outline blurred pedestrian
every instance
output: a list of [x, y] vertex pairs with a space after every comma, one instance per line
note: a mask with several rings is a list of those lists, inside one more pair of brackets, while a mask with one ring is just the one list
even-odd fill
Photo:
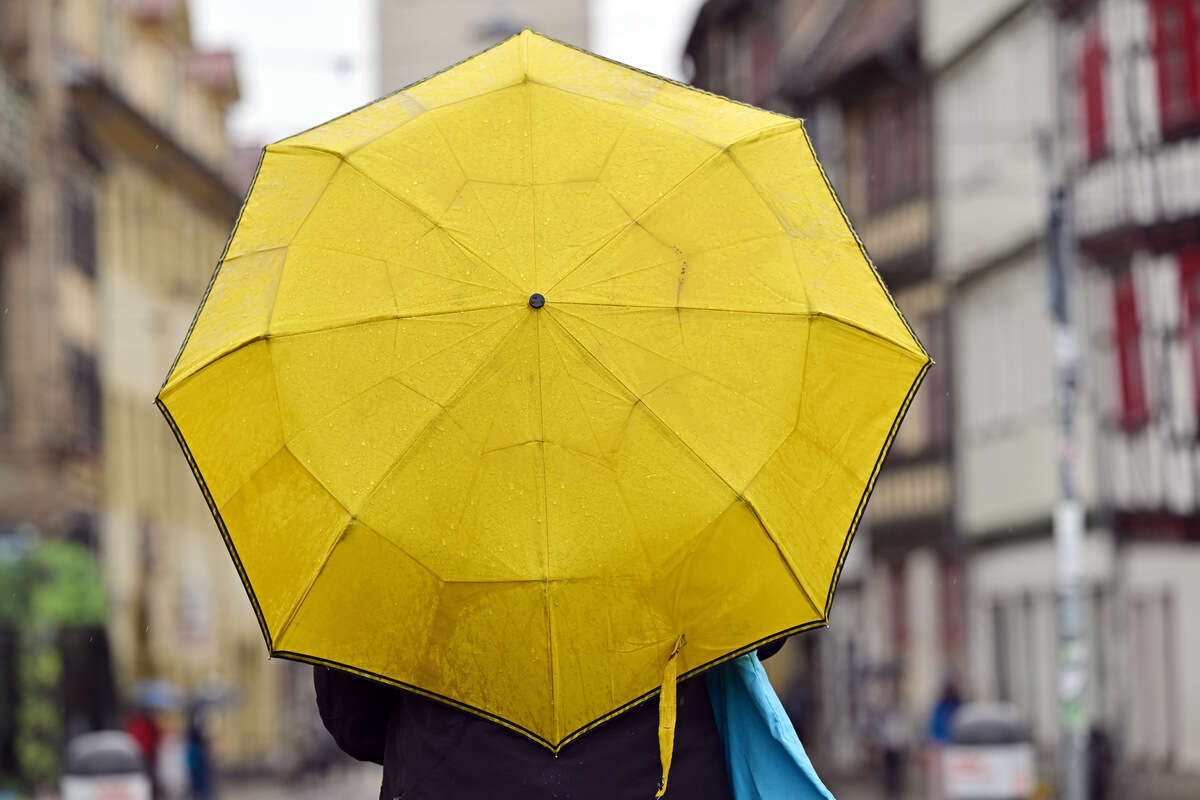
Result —
[[951, 740], [953, 718], [961, 704], [961, 700], [956, 681], [949, 677], [944, 683], [941, 695], [931, 711], [928, 730], [929, 744], [926, 753], [926, 771], [930, 797], [934, 800], [940, 800], [944, 794], [942, 784], [942, 759], [944, 750]]
[[[342, 750], [357, 759], [384, 765], [380, 798], [455, 800], [486, 797], [492, 800], [526, 800], [530, 798], [560, 798], [564, 800], [615, 800], [652, 797], [660, 778], [657, 702], [645, 702], [602, 724], [562, 748], [557, 755], [520, 734], [459, 709], [335, 669], [314, 667], [314, 682], [322, 721]], [[723, 746], [703, 675], [679, 682], [673, 762], [666, 797], [687, 800], [732, 800]], [[772, 656], [783, 644], [779, 642], [761, 648], [760, 657]]]
[[126, 718], [124, 724], [125, 731], [134, 739], [144, 760], [151, 785], [152, 797], [158, 798], [160, 794], [158, 778], [158, 758], [162, 735], [162, 731], [159, 725], [153, 709], [139, 704]]
[[190, 794], [193, 800], [209, 800], [215, 796], [214, 785], [214, 773], [208, 739], [204, 730], [202, 711], [194, 707], [189, 713], [185, 745], [185, 755], [189, 782]]

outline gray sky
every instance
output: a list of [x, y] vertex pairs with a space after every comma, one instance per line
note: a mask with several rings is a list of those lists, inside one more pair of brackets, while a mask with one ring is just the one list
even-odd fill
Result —
[[[242, 99], [231, 115], [231, 132], [236, 141], [273, 141], [339, 115], [377, 96], [374, 34], [375, 0], [193, 0], [189, 3], [194, 39], [203, 46], [231, 46], [237, 52]], [[677, 79], [681, 77], [679, 64], [683, 43], [702, 0], [592, 0], [590, 49], [610, 58]]]

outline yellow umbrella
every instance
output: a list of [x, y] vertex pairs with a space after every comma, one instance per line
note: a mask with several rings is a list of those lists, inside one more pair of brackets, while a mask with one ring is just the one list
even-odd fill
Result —
[[885, 452], [930, 361], [876, 275], [830, 189], [800, 122], [632, 70], [527, 31], [459, 65], [347, 115], [267, 147], [241, 214], [158, 402], [183, 447], [245, 584], [271, 654], [349, 669], [469, 709], [555, 749], [670, 683], [772, 640], [825, 622], [840, 568]]

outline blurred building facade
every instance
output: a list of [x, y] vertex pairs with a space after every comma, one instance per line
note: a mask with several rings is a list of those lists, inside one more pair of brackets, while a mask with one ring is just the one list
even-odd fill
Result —
[[420, 80], [528, 28], [579, 47], [587, 47], [589, 0], [458, 0], [450, 4], [442, 0], [377, 0], [377, 21], [380, 94], [387, 94]]
[[307, 669], [268, 661], [259, 630], [204, 500], [152, 400], [190, 323], [238, 210], [241, 196], [223, 178], [230, 154], [224, 115], [239, 93], [232, 53], [199, 50], [192, 44], [187, 3], [177, 0], [5, 0], [0, 6], [0, 319], [0, 526], [34, 526], [43, 537], [76, 539], [94, 551], [107, 581], [111, 653], [122, 692], [145, 678], [167, 679], [186, 689], [228, 689], [239, 701], [216, 714], [213, 732], [219, 759], [224, 766], [270, 766], [298, 749], [289, 732], [308, 732], [314, 704], [306, 697]]
[[1121, 682], [1103, 715], [1121, 741], [1131, 769], [1148, 773], [1200, 773], [1200, 629], [1193, 623], [1200, 609], [1200, 442], [1196, 418], [1200, 402], [1200, 5], [1182, 0], [1061, 0], [1056, 3], [1062, 56], [1059, 77], [1064, 104], [1064, 138], [1074, 191], [1074, 221], [1086, 298], [1084, 319], [1092, 405], [1096, 412], [1099, 491], [1110, 514], [1116, 552], [1108, 582], [1122, 647], [1106, 664]]
[[1185, 622], [1200, 613], [1197, 557], [1200, 550], [1200, 173], [1200, 6], [1189, 0], [886, 0], [709, 0], [700, 10], [687, 47], [695, 84], [706, 89], [805, 118], [813, 143], [876, 265], [936, 362], [886, 464], [841, 581], [829, 628], [790, 648], [795, 663], [774, 670], [785, 686], [799, 679], [827, 699], [815, 718], [817, 759], [835, 771], [861, 762], [870, 742], [871, 710], [887, 704], [885, 675], [897, 674], [916, 741], [921, 739], [940, 680], [958, 676], [968, 698], [1012, 702], [1028, 717], [1049, 773], [1058, 740], [1058, 606], [1053, 514], [1060, 493], [1047, 235], [1056, 158], [1066, 164], [1078, 249], [1070, 289], [1083, 360], [1074, 457], [1085, 520], [1084, 572], [1089, 660], [1086, 706], [1093, 727], [1113, 744], [1117, 771], [1135, 795], [1164, 779], [1194, 779], [1200, 718], [1200, 630]]
[[963, 566], [953, 533], [950, 408], [948, 390], [952, 370], [947, 335], [946, 290], [934, 274], [930, 152], [929, 78], [920, 60], [917, 4], [903, 0], [847, 2], [709, 2], [703, 6], [687, 46], [696, 86], [804, 118], [815, 148], [865, 246], [917, 334], [938, 363], [912, 405], [880, 475], [839, 585], [829, 628], [818, 636], [799, 637], [772, 668], [783, 685], [799, 681], [802, 688], [783, 694], [825, 699], [823, 708], [810, 701], [792, 714], [809, 714], [820, 735], [808, 741], [836, 771], [852, 771], [863, 764], [883, 715], [900, 711], [918, 728], [935, 704], [946, 680], [958, 678], [963, 666]]
[[[927, 0], [922, 5], [924, 60], [937, 75], [933, 94], [937, 220], [936, 268], [952, 288], [952, 336], [955, 346], [957, 528], [968, 550], [968, 685], [975, 698], [1010, 702], [1022, 709], [1044, 754], [1053, 753], [1059, 739], [1057, 559], [1052, 519], [1061, 488], [1057, 469], [1059, 446], [1055, 409], [1054, 334], [1050, 315], [1048, 223], [1058, 99], [1054, 79], [1055, 16], [1045, 3], [999, 0], [968, 4]], [[1089, 715], [1100, 720], [1111, 697], [1112, 613], [1108, 580], [1113, 564], [1112, 536], [1100, 511], [1094, 455], [1094, 415], [1088, 403], [1076, 406], [1077, 490], [1085, 514], [1084, 573], [1086, 615], [1093, 672], [1088, 695]], [[1071, 284], [1075, 319], [1083, 306], [1077, 282]]]

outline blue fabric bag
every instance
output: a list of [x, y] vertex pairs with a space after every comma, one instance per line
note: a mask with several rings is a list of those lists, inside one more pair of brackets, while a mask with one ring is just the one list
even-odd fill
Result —
[[756, 654], [752, 652], [706, 672], [706, 682], [717, 726], [725, 746], [726, 764], [735, 800], [835, 800], [817, 776], [791, 723], [769, 681], [766, 672]]

